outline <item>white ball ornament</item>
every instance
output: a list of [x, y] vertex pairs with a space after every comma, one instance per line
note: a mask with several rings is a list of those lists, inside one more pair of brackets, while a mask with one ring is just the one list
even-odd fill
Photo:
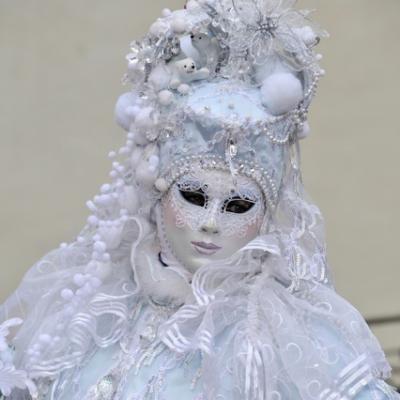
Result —
[[294, 109], [303, 98], [303, 88], [300, 80], [292, 74], [283, 72], [284, 73], [276, 73], [265, 79], [262, 85], [261, 90], [262, 103], [264, 104], [273, 115], [280, 115], [288, 112]]
[[169, 105], [173, 102], [174, 96], [172, 92], [168, 90], [162, 90], [158, 95], [158, 99], [160, 104], [164, 106], [168, 106]]
[[149, 168], [149, 169], [151, 172], [155, 172], [157, 169], [159, 165], [159, 157], [156, 155], [151, 155], [148, 160]]
[[135, 137], [134, 141], [136, 145], [143, 146], [149, 143], [145, 135], [145, 132], [147, 131], [143, 130], [139, 133], [138, 131], [135, 135]]
[[317, 44], [317, 36], [313, 30], [310, 26], [303, 26], [305, 27], [295, 29], [295, 33], [300, 37], [305, 44], [305, 45], [309, 47], [313, 46]]
[[189, 0], [186, 4], [186, 9], [189, 10], [194, 10], [201, 9], [201, 8], [198, 2], [194, 0]]
[[187, 84], [180, 84], [177, 89], [179, 93], [183, 95], [187, 95], [190, 91], [190, 86]]
[[168, 185], [165, 179], [163, 178], [158, 178], [155, 183], [155, 186], [158, 191], [162, 193], [166, 192], [168, 189]]
[[79, 287], [81, 287], [85, 284], [86, 280], [85, 276], [82, 274], [78, 273], [74, 275], [73, 280], [75, 284]]
[[87, 221], [90, 226], [97, 226], [99, 221], [97, 217], [94, 215], [90, 215], [92, 216], [89, 216]]
[[127, 116], [128, 115], [131, 119], [131, 120], [135, 119], [139, 112], [140, 111], [140, 107], [136, 105], [135, 106], [131, 106], [126, 109]]
[[74, 297], [74, 294], [72, 290], [68, 289], [63, 289], [61, 292], [61, 296], [64, 300], [69, 301]]
[[157, 145], [151, 144], [144, 149], [139, 163], [135, 171], [136, 175], [136, 181], [141, 184], [145, 186], [149, 187], [153, 185], [158, 176], [158, 168], [154, 168], [156, 162], [158, 167], [158, 148]]
[[151, 34], [157, 37], [165, 35], [168, 32], [169, 28], [169, 24], [165, 21], [161, 19], [159, 19], [151, 25], [149, 31]]
[[97, 211], [97, 207], [96, 206], [92, 200], [90, 200], [86, 202], [86, 205], [90, 211], [95, 212]]
[[100, 189], [101, 193], [105, 194], [110, 192], [111, 188], [111, 185], [109, 184], [103, 184]]
[[137, 95], [132, 92], [128, 92], [121, 95], [118, 99], [115, 108], [115, 117], [116, 121], [123, 129], [128, 130], [130, 125], [132, 121], [132, 116], [130, 115], [130, 111], [131, 107], [135, 105], [138, 99]]
[[148, 187], [153, 185], [158, 176], [158, 170], [152, 166], [150, 166], [148, 160], [143, 160], [138, 166], [136, 170], [136, 178], [137, 182], [142, 184]]
[[151, 107], [145, 107], [141, 109], [140, 110], [137, 115], [135, 121], [135, 126], [138, 128], [144, 128], [144, 129], [152, 127], [154, 124], [153, 115], [154, 109]]
[[101, 254], [105, 252], [107, 250], [107, 246], [105, 242], [101, 241], [96, 241], [93, 247], [95, 251]]
[[171, 29], [176, 33], [181, 34], [179, 33], [184, 33], [187, 29], [187, 24], [185, 20], [182, 16], [176, 16], [172, 19], [171, 24]]
[[300, 139], [304, 139], [309, 136], [309, 135], [311, 131], [309, 123], [306, 121], [305, 121], [301, 129], [298, 133], [298, 138]]
[[122, 238], [122, 226], [118, 226], [108, 227], [107, 226], [99, 229], [99, 233], [100, 233], [103, 241], [107, 244], [107, 248], [111, 250], [115, 249], [120, 245]]
[[153, 87], [156, 91], [158, 91], [167, 88], [169, 84], [171, 78], [171, 74], [169, 69], [166, 65], [162, 64], [161, 64], [157, 66], [151, 71], [151, 72], [149, 76], [148, 81]]

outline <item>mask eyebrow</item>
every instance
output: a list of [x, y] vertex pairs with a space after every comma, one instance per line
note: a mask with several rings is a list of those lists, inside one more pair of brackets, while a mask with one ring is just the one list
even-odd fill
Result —
[[185, 178], [180, 181], [179, 180], [176, 184], [179, 190], [190, 191], [200, 191], [200, 190], [204, 192], [205, 187], [204, 183], [203, 185], [200, 181], [193, 179]]
[[229, 196], [230, 199], [241, 199], [250, 201], [255, 203], [256, 202], [261, 199], [261, 194], [257, 194], [252, 191], [252, 190], [245, 188], [236, 188], [236, 190], [232, 191], [231, 192]]

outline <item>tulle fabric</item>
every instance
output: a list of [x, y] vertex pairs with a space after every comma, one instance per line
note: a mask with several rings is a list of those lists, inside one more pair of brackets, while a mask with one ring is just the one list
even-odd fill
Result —
[[[232, 397], [221, 397], [250, 400], [290, 398], [294, 392], [299, 399], [318, 399], [321, 393], [339, 390], [340, 377], [344, 376], [344, 390], [353, 390], [357, 383], [361, 389], [372, 380], [389, 378], [390, 368], [380, 347], [358, 312], [335, 292], [330, 282], [326, 260], [321, 216], [317, 207], [305, 199], [295, 155], [287, 167], [285, 180], [280, 194], [281, 199], [275, 214], [267, 216], [261, 235], [227, 260], [204, 266], [193, 277], [192, 287], [194, 300], [180, 308], [159, 329], [160, 340], [176, 354], [201, 352], [203, 359], [203, 389], [206, 399], [214, 399], [226, 395], [226, 382], [231, 382]], [[62, 372], [86, 363], [98, 349], [109, 347], [117, 343], [132, 329], [132, 312], [137, 304], [146, 301], [135, 281], [130, 260], [131, 252], [150, 235], [154, 234], [155, 226], [138, 217], [127, 220], [121, 245], [112, 253], [112, 272], [96, 289], [88, 287], [87, 294], [74, 304], [60, 297], [61, 290], [76, 285], [76, 274], [84, 274], [90, 264], [90, 231], [85, 231], [86, 243], [76, 243], [50, 253], [28, 272], [19, 288], [0, 309], [0, 319], [6, 319], [17, 314], [24, 318], [24, 323], [14, 337], [15, 364], [28, 372], [30, 377], [40, 382], [56, 379]], [[45, 348], [38, 346], [42, 334], [59, 338], [55, 345]]]

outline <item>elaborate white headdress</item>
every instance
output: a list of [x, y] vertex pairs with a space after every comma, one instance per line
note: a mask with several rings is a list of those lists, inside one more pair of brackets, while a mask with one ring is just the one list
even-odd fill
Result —
[[140, 162], [136, 182], [153, 183], [161, 191], [166, 190], [174, 179], [189, 168], [196, 159], [230, 169], [233, 174], [240, 172], [251, 176], [262, 185], [270, 206], [276, 206], [288, 150], [299, 139], [308, 133], [307, 112], [319, 79], [323, 72], [318, 65], [318, 57], [313, 50], [323, 32], [313, 30], [308, 23], [307, 14], [291, 9], [293, 2], [245, 0], [225, 1], [189, 1], [185, 10], [173, 12], [168, 10], [151, 26], [149, 34], [140, 42], [133, 42], [128, 57], [128, 72], [125, 82], [133, 82], [134, 90], [121, 98], [116, 109], [117, 120], [129, 132], [126, 152], [136, 143], [144, 147], [145, 160], [150, 159], [152, 173], [143, 173]]
[[[162, 328], [160, 334], [165, 344], [177, 352], [203, 351], [208, 377], [210, 398], [217, 398], [219, 388], [215, 378], [228, 362], [245, 399], [272, 398], [278, 387], [292, 381], [301, 398], [310, 399], [313, 390], [325, 390], [326, 398], [331, 398], [333, 381], [340, 373], [338, 365], [353, 365], [347, 372], [353, 374], [362, 365], [367, 366], [368, 378], [389, 376], [389, 368], [378, 345], [358, 313], [334, 293], [329, 281], [321, 216], [317, 207], [307, 200], [302, 187], [299, 165], [298, 142], [308, 134], [307, 112], [322, 72], [314, 48], [324, 33], [310, 23], [307, 12], [293, 10], [294, 0], [190, 0], [184, 9], [173, 12], [165, 9], [143, 40], [132, 42], [125, 82], [134, 88], [120, 98], [116, 107], [116, 119], [127, 132], [126, 144], [109, 156], [114, 159], [110, 183], [103, 185], [100, 193], [87, 203], [91, 213], [87, 224], [76, 240], [48, 254], [31, 269], [16, 292], [0, 309], [0, 321], [18, 313], [25, 321], [15, 337], [15, 364], [42, 385], [65, 370], [76, 368], [90, 356], [95, 349], [116, 343], [132, 326], [131, 309], [144, 298], [131, 266], [131, 256], [145, 239], [156, 231], [152, 211], [154, 206], [175, 180], [193, 168], [216, 168], [250, 176], [262, 187], [268, 209], [268, 230], [230, 259], [201, 269], [194, 275], [192, 285], [194, 303], [180, 308]], [[234, 322], [235, 327], [220, 349], [222, 353], [239, 355], [236, 360], [213, 357], [217, 335]], [[329, 345], [317, 339], [324, 332], [335, 332]], [[315, 321], [323, 321], [323, 326], [316, 327]]]

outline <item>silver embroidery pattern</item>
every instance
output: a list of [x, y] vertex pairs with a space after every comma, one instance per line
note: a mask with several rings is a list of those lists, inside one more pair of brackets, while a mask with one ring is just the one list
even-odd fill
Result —
[[[176, 216], [176, 223], [178, 227], [188, 226], [195, 231], [199, 230], [203, 223], [211, 218], [215, 218], [215, 221], [222, 235], [227, 236], [237, 235], [242, 237], [246, 234], [248, 227], [261, 221], [264, 215], [265, 207], [262, 193], [258, 185], [247, 178], [240, 176], [238, 178], [236, 187], [231, 181], [223, 180], [221, 176], [214, 175], [212, 188], [208, 187], [202, 176], [202, 171], [195, 171], [180, 178], [171, 188], [164, 200], [173, 206]], [[225, 210], [226, 204], [231, 200], [238, 197], [254, 203], [254, 206], [246, 212], [241, 214], [229, 212]], [[201, 190], [205, 195], [205, 204], [201, 207], [191, 204], [182, 197], [180, 190], [191, 192], [195, 192]], [[209, 175], [214, 171], [208, 171]]]
[[[122, 340], [121, 345], [121, 350], [116, 365], [104, 376], [99, 379], [97, 383], [90, 388], [83, 400], [120, 400], [127, 397], [125, 391], [129, 375], [133, 372], [134, 377], [138, 375], [143, 367], [152, 365], [156, 358], [166, 351], [166, 346], [158, 339], [157, 335], [158, 327], [170, 314], [172, 310], [165, 307], [152, 306], [147, 309], [144, 316], [145, 321], [144, 328], [129, 335]], [[165, 375], [168, 370], [176, 367], [177, 363], [184, 363], [185, 357], [180, 355], [176, 358], [171, 355], [162, 362], [156, 373], [152, 375], [146, 385], [140, 389], [140, 393], [136, 393], [132, 394], [129, 400], [163, 400], [162, 394], [165, 389]], [[199, 377], [196, 377], [196, 382], [192, 381], [195, 386]]]

